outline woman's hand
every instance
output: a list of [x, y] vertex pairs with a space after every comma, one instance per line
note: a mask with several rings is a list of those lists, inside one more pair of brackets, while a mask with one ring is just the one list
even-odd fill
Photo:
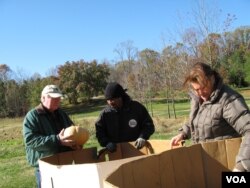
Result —
[[182, 142], [184, 137], [183, 133], [181, 133], [177, 135], [172, 138], [170, 144], [171, 144], [171, 148], [172, 150], [173, 146], [179, 146], [181, 142], [181, 140]]

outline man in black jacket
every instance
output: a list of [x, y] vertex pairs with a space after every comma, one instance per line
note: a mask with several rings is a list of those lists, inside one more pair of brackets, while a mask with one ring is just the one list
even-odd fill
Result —
[[96, 132], [96, 136], [100, 145], [107, 148], [111, 152], [116, 151], [116, 143], [125, 142], [129, 142], [136, 141], [135, 145], [137, 149], [141, 149], [152, 134], [154, 133], [155, 129], [153, 121], [148, 112], [146, 108], [140, 103], [131, 99], [130, 97], [118, 82], [112, 82], [107, 85], [105, 92], [105, 97], [107, 101], [108, 105], [102, 110], [98, 119], [95, 124]]

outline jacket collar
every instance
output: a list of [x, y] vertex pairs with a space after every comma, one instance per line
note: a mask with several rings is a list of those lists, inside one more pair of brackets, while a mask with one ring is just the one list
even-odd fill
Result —
[[218, 78], [215, 80], [216, 86], [215, 84], [215, 89], [214, 90], [211, 94], [209, 101], [214, 102], [218, 97], [220, 93], [223, 86], [223, 82], [222, 78]]
[[[47, 114], [51, 113], [47, 108], [42, 105], [42, 103], [39, 104], [39, 105], [35, 107], [35, 108], [39, 115], [40, 114]], [[54, 111], [55, 112], [59, 111], [58, 110], [58, 109]]]
[[46, 112], [43, 105], [42, 104], [41, 102], [39, 105], [35, 107], [35, 108], [39, 115], [40, 114], [45, 114]]

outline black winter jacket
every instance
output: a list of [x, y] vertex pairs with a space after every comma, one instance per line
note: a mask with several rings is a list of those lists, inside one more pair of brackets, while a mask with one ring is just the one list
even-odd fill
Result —
[[129, 142], [134, 141], [139, 137], [143, 138], [147, 140], [154, 133], [155, 129], [152, 118], [150, 116], [146, 108], [141, 104], [139, 102], [129, 99], [124, 101], [122, 109], [117, 110], [109, 106], [107, 106], [104, 108], [95, 124], [96, 130], [96, 136], [100, 145], [104, 147], [110, 142], [118, 143], [123, 142]]

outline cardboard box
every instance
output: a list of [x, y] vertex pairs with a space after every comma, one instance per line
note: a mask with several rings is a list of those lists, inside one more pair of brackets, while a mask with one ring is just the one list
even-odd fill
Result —
[[99, 187], [103, 187], [103, 179], [121, 165], [127, 162], [148, 156], [152, 154], [156, 154], [170, 149], [170, 140], [150, 140], [145, 147], [138, 151], [134, 146], [134, 142], [128, 143], [122, 143], [117, 145], [117, 151], [114, 153], [110, 153], [104, 150], [104, 151], [99, 157], [98, 155], [97, 148], [89, 148], [78, 151], [66, 152], [43, 158], [39, 160], [39, 166], [41, 174], [41, 182], [42, 188], [46, 188], [50, 187], [57, 188], [64, 188], [75, 187], [73, 188], [87, 187], [94, 188]]
[[242, 138], [237, 138], [235, 139], [231, 139], [194, 145], [187, 147], [183, 147], [170, 150], [157, 154], [131, 161], [122, 165], [110, 174], [104, 181], [104, 188], [137, 188], [142, 187], [165, 188], [217, 188], [221, 188], [221, 172], [226, 171], [230, 171], [233, 169], [235, 162], [235, 158], [238, 152]]

